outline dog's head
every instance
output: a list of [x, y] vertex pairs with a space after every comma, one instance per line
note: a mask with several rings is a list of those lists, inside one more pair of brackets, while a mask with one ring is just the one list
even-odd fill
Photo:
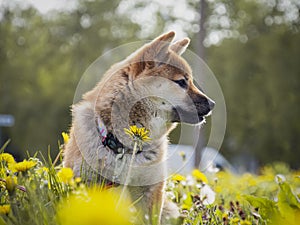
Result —
[[[214, 106], [214, 102], [210, 99], [194, 85], [193, 80], [192, 71], [189, 65], [180, 55], [186, 50], [189, 43], [188, 37], [174, 43], [171, 43], [175, 35], [175, 32], [169, 32], [157, 38], [136, 51], [126, 59], [112, 67], [98, 85], [83, 98], [95, 104], [95, 112], [101, 119], [110, 131], [122, 133], [123, 128], [136, 124], [154, 130], [166, 130], [170, 131], [173, 123], [180, 122], [192, 124], [198, 124], [202, 122], [205, 116], [209, 115]], [[161, 131], [156, 135], [159, 136], [167, 132]], [[169, 125], [162, 129], [162, 124]]]
[[188, 38], [172, 43], [171, 42], [175, 36], [175, 32], [169, 32], [157, 38], [153, 41], [140, 49], [129, 58], [131, 79], [136, 82], [143, 81], [144, 85], [139, 85], [147, 88], [142, 89], [149, 94], [151, 101], [151, 107], [155, 108], [155, 113], [169, 122], [181, 122], [193, 124], [197, 124], [203, 121], [205, 116], [209, 115], [214, 106], [214, 102], [195, 86], [193, 82], [192, 70], [186, 61], [180, 56], [186, 49], [190, 41]]

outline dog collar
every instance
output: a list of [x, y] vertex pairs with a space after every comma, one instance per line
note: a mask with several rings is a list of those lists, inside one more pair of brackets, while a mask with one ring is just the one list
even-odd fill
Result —
[[122, 143], [110, 132], [108, 132], [106, 127], [99, 117], [97, 117], [96, 122], [97, 128], [102, 144], [112, 150], [115, 154], [119, 154], [123, 152], [124, 152], [124, 147]]
[[[100, 138], [103, 145], [103, 146], [107, 147], [111, 150], [117, 155], [121, 154], [122, 156], [126, 153], [130, 153], [131, 150], [128, 148], [124, 147], [124, 146], [113, 133], [109, 132], [108, 131], [106, 127], [99, 117], [96, 117], [96, 125], [99, 135]], [[136, 153], [140, 153], [142, 151], [139, 151]]]

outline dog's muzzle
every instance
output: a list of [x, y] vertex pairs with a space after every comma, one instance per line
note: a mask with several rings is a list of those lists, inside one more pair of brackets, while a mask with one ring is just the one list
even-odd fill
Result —
[[191, 110], [184, 109], [183, 107], [179, 106], [177, 106], [173, 107], [172, 114], [172, 122], [182, 122], [186, 123], [195, 124], [201, 123], [204, 119], [205, 116], [210, 116], [211, 112], [215, 105], [214, 101], [208, 98], [201, 98], [200, 101], [194, 102], [194, 105]]

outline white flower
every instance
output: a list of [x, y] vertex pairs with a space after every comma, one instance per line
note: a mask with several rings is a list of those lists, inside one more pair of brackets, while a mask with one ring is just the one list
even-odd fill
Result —
[[188, 175], [186, 176], [187, 186], [192, 186], [196, 183], [195, 182], [192, 176], [190, 175]]
[[202, 200], [204, 205], [208, 205], [213, 203], [215, 200], [215, 195], [216, 195], [215, 193], [208, 185], [204, 184], [200, 190], [200, 197]]
[[286, 180], [285, 176], [281, 174], [277, 174], [275, 177], [275, 180], [277, 184], [280, 184], [286, 181]]
[[171, 190], [175, 188], [175, 184], [173, 182], [169, 182], [167, 185], [167, 189], [171, 189]]
[[168, 198], [174, 200], [176, 197], [174, 193], [172, 192], [166, 192], [167, 199]]

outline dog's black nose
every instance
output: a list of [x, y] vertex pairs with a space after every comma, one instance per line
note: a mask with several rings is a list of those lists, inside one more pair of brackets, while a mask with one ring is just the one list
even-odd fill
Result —
[[210, 110], [212, 110], [214, 108], [215, 104], [215, 102], [213, 100], [209, 99], [208, 98], [208, 102]]

